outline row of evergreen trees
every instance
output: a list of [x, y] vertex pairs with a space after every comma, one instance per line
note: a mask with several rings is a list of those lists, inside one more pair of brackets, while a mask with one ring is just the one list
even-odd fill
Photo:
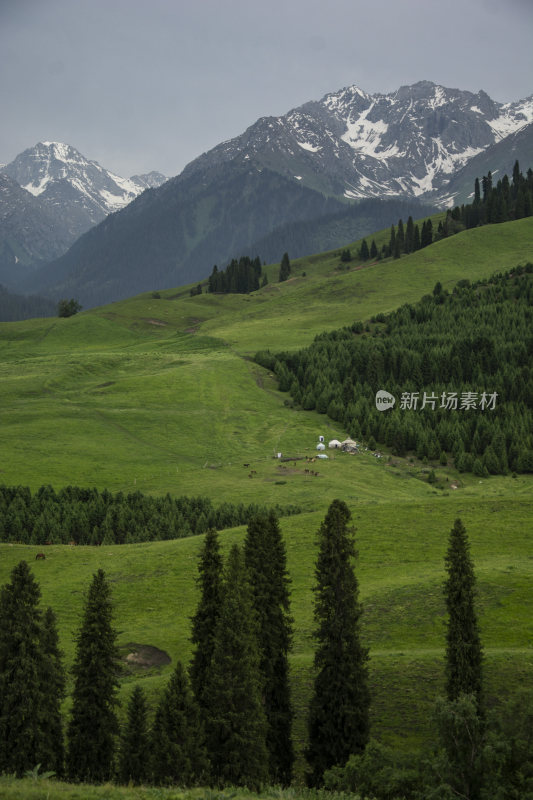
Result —
[[506, 174], [493, 185], [493, 177], [490, 171], [483, 177], [481, 182], [476, 178], [474, 188], [474, 199], [472, 204], [454, 207], [451, 218], [462, 223], [466, 228], [470, 228], [485, 224], [496, 223], [520, 219], [533, 215], [533, 170], [529, 167], [525, 177], [520, 170], [519, 162], [515, 161], [511, 181]]
[[[247, 256], [243, 256], [238, 259], [232, 259], [229, 265], [225, 269], [219, 270], [216, 264], [214, 267], [211, 274], [208, 279], [208, 284], [207, 289], [209, 293], [248, 293], [259, 289], [261, 284], [262, 271], [261, 262], [259, 257], [252, 259]], [[266, 274], [263, 277], [263, 285], [266, 285]]]
[[[68, 486], [57, 492], [48, 484], [33, 494], [27, 486], [0, 486], [0, 541], [42, 545], [72, 543], [82, 545], [120, 544], [180, 538], [203, 533], [210, 528], [222, 529], [246, 524], [251, 517], [265, 509], [255, 504], [243, 504], [223, 503], [215, 508], [208, 497], [151, 497], [138, 492], [125, 494], [120, 492], [114, 494], [106, 490]], [[274, 509], [282, 516], [300, 512], [297, 506]]]
[[383, 245], [379, 251], [374, 238], [369, 249], [366, 239], [363, 239], [359, 250], [359, 256], [362, 261], [366, 261], [370, 259], [379, 259], [392, 257], [396, 259], [402, 255], [412, 253], [430, 245], [434, 241], [433, 232], [433, 225], [431, 217], [422, 222], [421, 232], [418, 223], [414, 223], [412, 216], [409, 217], [405, 227], [402, 218], [399, 219], [397, 227], [391, 225], [389, 242]]
[[[420, 459], [440, 460], [445, 464], [451, 454], [457, 469], [483, 475], [533, 471], [533, 310], [533, 264], [472, 284], [463, 279], [450, 294], [439, 284], [417, 304], [405, 305], [388, 315], [379, 314], [366, 326], [359, 322], [348, 328], [318, 335], [311, 346], [297, 353], [257, 353], [256, 361], [276, 373], [281, 391], [287, 391], [302, 409], [315, 409], [340, 423], [354, 438], [367, 440], [372, 447], [381, 442], [401, 457], [413, 452]], [[396, 407], [383, 413], [376, 409], [374, 399], [378, 389], [386, 389], [396, 397]], [[496, 393], [495, 402], [489, 407], [488, 398]]]
[[[117, 693], [120, 671], [109, 584], [102, 569], [94, 575], [86, 601], [73, 670], [74, 685], [65, 754], [60, 709], [66, 683], [52, 610], [39, 612], [39, 589], [25, 561], [16, 566], [0, 594], [0, 771], [22, 776], [37, 764], [73, 781], [102, 782], [115, 778], [123, 782], [192, 785], [242, 785], [256, 790], [266, 783], [290, 784], [294, 757], [291, 733], [293, 715], [288, 678], [288, 657], [292, 636], [285, 549], [274, 513], [250, 520], [243, 548], [233, 546], [224, 566], [216, 532], [206, 534], [199, 564], [200, 599], [192, 623], [193, 656], [188, 673], [178, 661], [149, 726], [146, 699], [140, 685], [133, 690], [117, 753]], [[405, 769], [384, 747], [369, 741], [368, 653], [360, 638], [361, 609], [353, 563], [355, 552], [349, 510], [343, 501], [333, 500], [320, 527], [315, 577], [315, 675], [308, 719], [308, 785], [353, 791], [382, 800], [464, 797], [468, 800], [527, 800], [533, 790], [533, 746], [525, 726], [532, 706], [523, 707], [510, 730], [487, 721], [483, 685], [483, 654], [475, 608], [475, 579], [466, 531], [458, 519], [449, 536], [444, 591], [448, 616], [446, 638], [446, 699], [438, 703], [439, 750]]]
[[101, 569], [94, 575], [86, 600], [73, 669], [72, 705], [67, 730], [68, 746], [64, 749], [60, 705], [65, 693], [65, 679], [53, 613], [49, 608], [43, 617], [39, 608], [40, 590], [24, 560], [12, 571], [11, 580], [0, 593], [0, 771], [21, 776], [38, 765], [72, 781], [101, 782], [114, 778], [116, 755], [121, 781], [164, 783], [261, 786], [265, 782], [290, 784], [293, 760], [291, 731], [292, 719], [287, 658], [292, 636], [285, 550], [276, 514], [271, 512], [256, 515], [249, 523], [243, 550], [234, 545], [224, 566], [216, 531], [207, 532], [199, 564], [200, 601], [191, 626], [194, 653], [189, 672], [178, 662], [156, 710], [152, 727], [148, 731], [146, 700], [140, 686], [133, 691], [118, 754], [116, 744], [118, 732], [117, 695], [121, 670], [113, 622], [109, 582]]
[[[389, 241], [383, 244], [379, 251], [374, 238], [369, 248], [366, 238], [362, 240], [359, 251], [359, 257], [362, 261], [383, 259], [391, 257], [397, 259], [403, 255], [415, 252], [465, 229], [493, 223], [499, 223], [519, 219], [533, 215], [533, 169], [528, 169], [526, 177], [521, 173], [518, 160], [513, 167], [512, 182], [505, 174], [494, 187], [491, 172], [482, 178], [482, 195], [480, 189], [480, 180], [476, 178], [474, 186], [474, 198], [472, 203], [448, 209], [444, 221], [439, 221], [436, 231], [430, 218], [423, 220], [421, 227], [409, 216], [406, 225], [400, 217], [397, 226], [391, 225]], [[341, 256], [341, 260], [348, 260], [342, 254], [350, 251], [342, 251]]]
[[[293, 710], [290, 691], [288, 655], [293, 641], [285, 547], [276, 514], [269, 512], [250, 519], [243, 548], [233, 546], [224, 565], [216, 531], [206, 533], [199, 563], [200, 598], [192, 623], [193, 656], [187, 673], [179, 660], [148, 726], [146, 697], [138, 685], [131, 694], [127, 722], [121, 733], [118, 753], [117, 693], [121, 671], [112, 619], [111, 588], [102, 569], [94, 575], [88, 592], [72, 671], [74, 684], [67, 734], [68, 746], [64, 750], [60, 704], [65, 694], [65, 679], [52, 610], [42, 618], [39, 608], [40, 591], [26, 563], [21, 561], [0, 593], [0, 771], [22, 776], [37, 764], [73, 781], [102, 782], [117, 776], [122, 782], [192, 785], [241, 785], [257, 789], [266, 783], [290, 785], [294, 760], [292, 737]], [[360, 646], [358, 589], [351, 562], [355, 552], [348, 524], [350, 513], [343, 502], [334, 500], [319, 531], [320, 546], [316, 570], [315, 616], [317, 623], [316, 682], [309, 718], [309, 784], [319, 786], [325, 769], [346, 760], [350, 754], [364, 749], [368, 736], [367, 651]]]
[[[252, 260], [249, 256], [243, 256], [238, 259], [233, 259], [225, 270], [221, 270], [215, 265], [208, 279], [207, 292], [212, 293], [249, 293], [267, 285], [268, 279], [266, 272], [262, 271], [261, 262], [259, 256]], [[292, 272], [288, 253], [284, 253], [280, 265], [278, 280], [282, 282], [287, 280]], [[201, 284], [196, 289], [191, 290], [191, 294], [201, 294]]]

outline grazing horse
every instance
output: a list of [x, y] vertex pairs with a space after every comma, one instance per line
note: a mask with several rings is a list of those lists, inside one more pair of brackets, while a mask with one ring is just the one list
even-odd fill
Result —
[[44, 553], [37, 553], [35, 558], [37, 559], [35, 560], [45, 560], [46, 557]]

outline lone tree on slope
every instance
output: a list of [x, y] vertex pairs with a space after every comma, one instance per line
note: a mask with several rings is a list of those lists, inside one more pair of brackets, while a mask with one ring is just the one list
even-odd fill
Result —
[[474, 605], [475, 593], [475, 579], [466, 531], [461, 520], [457, 519], [450, 533], [448, 549], [445, 560], [448, 576], [444, 587], [448, 618], [446, 638], [446, 690], [449, 701], [456, 700], [462, 694], [474, 694], [480, 710], [482, 702], [482, 649]]

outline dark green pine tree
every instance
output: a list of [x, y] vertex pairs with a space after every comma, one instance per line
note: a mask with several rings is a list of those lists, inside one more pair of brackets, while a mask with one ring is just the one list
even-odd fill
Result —
[[414, 222], [412, 216], [409, 216], [406, 226], [405, 239], [404, 251], [407, 253], [411, 253], [414, 248]]
[[403, 220], [399, 218], [398, 224], [396, 240], [397, 240], [396, 244], [399, 248], [400, 253], [405, 251], [405, 233], [404, 229]]
[[420, 232], [418, 224], [415, 224], [414, 228], [413, 239], [413, 245], [412, 249], [414, 253], [415, 252], [420, 249], [421, 245], [420, 238]]
[[205, 536], [198, 567], [199, 575], [197, 579], [200, 589], [200, 598], [195, 615], [192, 619], [192, 628], [191, 641], [195, 648], [189, 668], [189, 675], [194, 695], [202, 712], [205, 708], [204, 692], [213, 654], [216, 628], [222, 601], [222, 569], [223, 565], [217, 530], [209, 529]]
[[74, 684], [71, 716], [68, 729], [67, 773], [72, 781], [100, 783], [109, 780], [113, 775], [116, 735], [119, 731], [115, 710], [118, 703], [116, 696], [120, 669], [115, 630], [112, 625], [112, 613], [111, 592], [104, 571], [100, 569], [93, 577], [88, 593], [83, 620], [77, 638], [77, 651], [73, 668]]
[[474, 204], [477, 205], [479, 204], [481, 199], [479, 178], [477, 177], [475, 178], [474, 191]]
[[152, 752], [151, 769], [153, 782], [159, 784], [178, 784], [182, 786], [191, 786], [206, 782], [209, 772], [209, 765], [205, 743], [205, 734], [198, 706], [192, 693], [186, 671], [179, 660], [157, 708], [151, 739]]
[[365, 261], [369, 259], [370, 255], [369, 249], [366, 240], [367, 239], [363, 239], [361, 245], [359, 253], [360, 257], [361, 260]]
[[42, 681], [45, 663], [42, 647], [41, 613], [38, 607], [40, 599], [40, 589], [25, 561], [21, 561], [11, 572], [11, 582], [3, 586], [0, 593], [0, 772], [14, 773], [19, 777], [40, 763], [43, 769], [55, 769], [47, 759], [44, 718], [46, 707]]
[[291, 268], [288, 254], [289, 253], [285, 252], [282, 257], [279, 274], [279, 281], [281, 282], [287, 280], [291, 272]]
[[149, 778], [149, 744], [147, 724], [147, 713], [145, 696], [142, 687], [137, 685], [132, 691], [128, 707], [128, 716], [127, 723], [121, 737], [119, 776], [122, 783], [142, 784]]
[[253, 597], [243, 556], [238, 546], [234, 545], [230, 552], [225, 572], [223, 600], [217, 627], [213, 658], [205, 696], [207, 702], [206, 727], [208, 753], [211, 763], [211, 775], [215, 784], [224, 785], [246, 786], [251, 789], [257, 789], [268, 780], [268, 755], [266, 743], [267, 726], [262, 697], [263, 690], [258, 639], [258, 627], [253, 604]]
[[373, 239], [371, 244], [370, 251], [370, 257], [374, 259], [378, 257], [378, 252], [375, 240]]
[[391, 225], [390, 237], [389, 244], [389, 255], [394, 255], [396, 247], [396, 233], [394, 225]]
[[513, 186], [517, 189], [521, 182], [522, 176], [520, 170], [519, 161], [515, 159], [512, 176]]
[[318, 642], [315, 658], [316, 674], [308, 721], [309, 743], [305, 754], [310, 768], [307, 778], [310, 786], [321, 786], [325, 770], [340, 764], [344, 765], [350, 755], [363, 752], [369, 737], [369, 707], [370, 699], [367, 681], [368, 650], [362, 646], [360, 639], [360, 623], [361, 609], [358, 599], [358, 585], [351, 562], [355, 555], [353, 529], [349, 527], [351, 514], [345, 503], [334, 499], [319, 530], [319, 550], [315, 573], [316, 580], [314, 613], [317, 626], [315, 636]]
[[50, 606], [44, 614], [41, 633], [41, 645], [44, 658], [42, 679], [43, 689], [43, 712], [46, 756], [44, 763], [48, 765], [47, 769], [55, 772], [57, 776], [62, 776], [64, 769], [64, 740], [61, 707], [61, 703], [65, 696], [65, 675], [57, 632], [56, 616]]
[[394, 259], [398, 259], [401, 257], [402, 247], [402, 241], [399, 236], [397, 236], [395, 242], [394, 250], [392, 255]]
[[289, 579], [286, 566], [286, 553], [277, 516], [273, 511], [256, 516], [249, 521], [245, 543], [245, 561], [249, 572], [259, 626], [259, 639], [261, 655], [260, 667], [264, 682], [264, 703], [267, 722], [267, 746], [269, 754], [269, 776], [272, 783], [287, 786], [291, 783], [294, 754], [291, 735], [293, 714], [290, 695], [288, 655], [292, 640], [292, 620], [290, 616]]
[[449, 701], [455, 700], [462, 694], [474, 694], [480, 709], [482, 704], [482, 649], [474, 605], [475, 593], [475, 579], [466, 531], [460, 519], [457, 519], [450, 533], [449, 544], [445, 560], [448, 576], [444, 587], [448, 618], [446, 640], [446, 690]]

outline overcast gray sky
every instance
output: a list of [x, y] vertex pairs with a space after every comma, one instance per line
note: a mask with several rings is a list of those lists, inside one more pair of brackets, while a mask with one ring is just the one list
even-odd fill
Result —
[[533, 94], [533, 0], [264, 0], [4, 0], [0, 2], [0, 162], [9, 162], [21, 151], [43, 140], [65, 141], [104, 166], [124, 176], [156, 169], [169, 176], [178, 174], [191, 159], [226, 139], [236, 136], [261, 116], [280, 115], [305, 102], [353, 84], [369, 92], [387, 92], [425, 78], [448, 87], [486, 91], [495, 101], [514, 101]]

